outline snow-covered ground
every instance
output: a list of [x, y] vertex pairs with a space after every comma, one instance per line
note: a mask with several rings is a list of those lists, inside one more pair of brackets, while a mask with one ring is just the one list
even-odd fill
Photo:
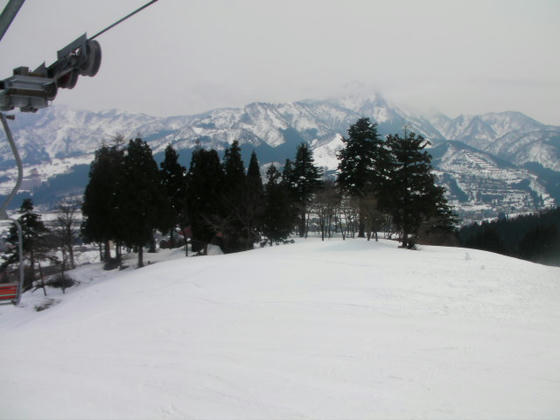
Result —
[[560, 270], [480, 251], [457, 248], [425, 247], [418, 251], [399, 250], [396, 243], [310, 239], [293, 244], [229, 255], [183, 258], [180, 251], [145, 256], [154, 263], [144, 269], [103, 272], [98, 264], [84, 265], [72, 274], [81, 284], [64, 295], [52, 291], [53, 306], [38, 313], [33, 307], [44, 299], [39, 291], [23, 296], [23, 307], [0, 306], [0, 418], [98, 419], [109, 418], [258, 419], [459, 419], [556, 419], [560, 417]]

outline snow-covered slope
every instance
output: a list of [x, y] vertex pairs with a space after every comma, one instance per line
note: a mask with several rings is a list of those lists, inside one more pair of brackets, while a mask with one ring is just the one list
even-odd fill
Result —
[[419, 251], [398, 250], [396, 242], [355, 240], [322, 242], [312, 239], [302, 243], [222, 256], [186, 258], [157, 263], [140, 270], [102, 272], [97, 265], [84, 266], [73, 274], [83, 282], [79, 288], [56, 298], [61, 303], [39, 313], [32, 310], [35, 297], [23, 296], [24, 308], [0, 306], [1, 419], [33, 418], [80, 419], [126, 418], [268, 419], [272, 418], [370, 419], [559, 418], [558, 396], [560, 379], [560, 305], [560, 270], [484, 252], [457, 248], [424, 247]]

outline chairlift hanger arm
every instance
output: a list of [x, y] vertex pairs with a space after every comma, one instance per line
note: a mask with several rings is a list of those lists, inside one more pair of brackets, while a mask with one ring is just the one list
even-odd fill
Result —
[[[85, 33], [57, 53], [57, 60], [47, 68], [44, 63], [31, 73], [27, 67], [19, 67], [15, 69], [13, 76], [0, 81], [0, 121], [5, 131], [18, 167], [18, 177], [16, 184], [11, 193], [0, 207], [0, 220], [8, 219], [8, 215], [6, 210], [11, 200], [17, 192], [21, 183], [23, 172], [21, 160], [6, 119], [13, 119], [13, 116], [6, 116], [1, 112], [19, 107], [21, 111], [34, 112], [41, 108], [47, 107], [49, 102], [55, 99], [58, 87], [73, 89], [79, 75], [94, 76], [98, 71], [101, 61], [101, 48], [95, 38], [157, 1], [153, 0], [106, 28], [88, 40]], [[25, 0], [10, 0], [0, 16], [0, 41], [25, 1]], [[19, 273], [19, 284], [15, 301], [16, 306], [20, 304], [24, 281], [23, 248], [23, 238], [21, 226], [17, 220], [13, 219], [18, 231]]]
[[[95, 39], [99, 36], [156, 2], [158, 0], [152, 0], [107, 27], [89, 39], [85, 33], [57, 52], [57, 60], [47, 67], [44, 63], [31, 72], [28, 67], [17, 67], [12, 76], [0, 81], [0, 111], [6, 111], [18, 108], [24, 112], [35, 112], [39, 109], [47, 106], [56, 96], [58, 88], [72, 89], [76, 85], [79, 75], [92, 77], [96, 75], [101, 63], [101, 47]], [[17, 12], [6, 15], [13, 20]], [[10, 0], [10, 5], [12, 1], [23, 3], [24, 0]], [[7, 13], [5, 8], [2, 18]]]
[[[48, 102], [54, 100], [59, 87], [72, 89], [75, 85], [79, 74], [94, 77], [101, 63], [101, 49], [98, 42], [94, 39], [157, 1], [152, 0], [96, 34], [90, 39], [84, 34], [57, 52], [57, 60], [47, 68], [44, 63], [33, 71], [29, 71], [29, 67], [19, 67], [15, 69], [13, 76], [0, 81], [0, 111], [7, 111], [19, 107], [21, 111], [33, 112], [48, 106]], [[8, 204], [19, 188], [22, 175], [21, 161], [10, 132], [6, 119], [11, 117], [0, 114], [0, 118], [18, 166], [18, 181], [12, 193], [0, 208], [0, 218], [4, 217]], [[0, 16], [0, 39], [2, 38], [23, 4], [25, 0], [10, 0]]]

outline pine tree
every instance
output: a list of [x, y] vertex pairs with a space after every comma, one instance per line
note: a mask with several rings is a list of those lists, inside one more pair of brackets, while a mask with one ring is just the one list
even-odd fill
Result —
[[453, 246], [458, 244], [456, 227], [459, 221], [458, 217], [449, 205], [445, 196], [445, 188], [434, 184], [430, 189], [429, 201], [433, 204], [433, 210], [430, 215], [425, 218], [422, 223], [417, 237], [425, 244]]
[[390, 200], [384, 205], [393, 217], [393, 221], [401, 233], [402, 247], [412, 248], [415, 242], [409, 235], [416, 235], [423, 221], [433, 218], [447, 219], [443, 223], [451, 222], [446, 218], [452, 214], [443, 195], [443, 188], [435, 186], [435, 177], [432, 172], [431, 157], [428, 152], [424, 150], [429, 143], [424, 138], [414, 133], [410, 133], [403, 138], [397, 134], [388, 136], [387, 141], [391, 154], [391, 179], [387, 186], [391, 190]]
[[305, 237], [307, 229], [307, 221], [308, 207], [311, 202], [314, 193], [320, 188], [322, 172], [314, 163], [312, 152], [306, 144], [302, 143], [297, 147], [296, 157], [293, 168], [285, 168], [285, 172], [289, 187], [293, 196], [299, 212], [298, 231], [300, 237]]
[[294, 174], [294, 168], [293, 163], [290, 159], [286, 159], [283, 170], [281, 176], [282, 180], [286, 183], [289, 183], [292, 178], [293, 178]]
[[290, 234], [293, 228], [297, 215], [296, 211], [289, 198], [290, 192], [288, 187], [288, 183], [281, 180], [281, 174], [273, 164], [267, 169], [267, 181], [265, 186], [264, 195], [265, 199], [264, 206], [262, 226], [263, 233], [271, 243], [285, 240]]
[[244, 250], [248, 248], [248, 233], [246, 229], [246, 209], [247, 205], [246, 186], [246, 177], [238, 141], [234, 141], [229, 148], [225, 151], [223, 164], [224, 170], [224, 182], [223, 207], [225, 212], [223, 219], [219, 221], [220, 229], [223, 235], [223, 247], [225, 252], [234, 252]]
[[239, 146], [239, 142], [237, 140], [232, 143], [230, 147], [225, 150], [223, 164], [225, 177], [224, 182], [228, 189], [241, 189], [244, 187], [245, 171], [241, 155], [241, 150]]
[[143, 139], [138, 138], [129, 142], [124, 160], [122, 179], [119, 192], [122, 207], [119, 208], [120, 218], [122, 225], [122, 233], [124, 242], [127, 246], [138, 248], [138, 267], [143, 267], [143, 246], [152, 240], [154, 229], [161, 228], [163, 220], [162, 214], [169, 205], [161, 187], [160, 173], [149, 146]]
[[[388, 154], [377, 132], [377, 124], [370, 122], [369, 118], [361, 118], [348, 129], [348, 137], [343, 137], [344, 148], [338, 154], [339, 163], [338, 168], [339, 173], [337, 181], [343, 192], [347, 194], [358, 204], [359, 216], [359, 237], [364, 237], [367, 215], [375, 214], [376, 208], [370, 208], [372, 203], [378, 203], [387, 180], [388, 160]], [[373, 221], [369, 219], [369, 224], [373, 225]]]
[[[30, 267], [24, 280], [24, 289], [30, 289], [35, 278], [35, 266], [45, 249], [46, 245], [45, 240], [48, 230], [41, 219], [41, 215], [35, 212], [32, 200], [28, 198], [24, 199], [18, 211], [19, 216], [17, 218], [22, 230], [22, 244], [24, 259], [28, 261]], [[18, 237], [16, 225], [14, 223], [10, 228], [7, 242], [13, 245], [4, 257], [6, 261], [5, 266], [19, 262], [18, 249]]]
[[247, 171], [246, 184], [246, 204], [247, 226], [250, 244], [252, 244], [259, 239], [264, 209], [264, 191], [260, 168], [256, 153], [253, 151], [251, 155], [249, 166]]
[[96, 242], [104, 245], [104, 253], [101, 258], [107, 262], [110, 256], [109, 241], [118, 239], [120, 230], [119, 199], [118, 191], [119, 183], [122, 179], [122, 172], [124, 156], [124, 152], [115, 146], [109, 147], [104, 145], [95, 152], [95, 157], [90, 167], [89, 176], [89, 181], [85, 189], [82, 207], [83, 220], [81, 229], [82, 235], [86, 242]]
[[197, 148], [193, 154], [188, 174], [187, 210], [191, 224], [191, 228], [193, 236], [193, 251], [206, 250], [206, 246], [218, 235], [222, 233], [217, 230], [215, 220], [221, 220], [224, 216], [225, 212], [223, 208], [224, 176], [223, 169], [216, 151], [212, 150], [207, 151], [201, 148]]
[[161, 180], [163, 188], [168, 200], [169, 208], [165, 213], [165, 218], [162, 230], [163, 233], [170, 232], [170, 243], [171, 247], [175, 247], [175, 239], [174, 235], [176, 226], [179, 225], [182, 231], [187, 225], [186, 206], [186, 195], [187, 187], [186, 168], [178, 163], [178, 154], [172, 146], [168, 145], [165, 150], [165, 159], [160, 163], [161, 171]]

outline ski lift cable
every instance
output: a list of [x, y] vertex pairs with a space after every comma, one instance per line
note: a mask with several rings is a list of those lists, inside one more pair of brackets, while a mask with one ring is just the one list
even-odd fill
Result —
[[159, 0], [152, 0], [139, 8], [120, 19], [97, 33], [91, 37], [90, 36], [89, 40], [93, 40], [107, 31], [111, 29], [129, 18], [144, 9], [148, 7], [152, 4], [158, 1]]
[[10, 0], [4, 9], [0, 17], [0, 40], [1, 40], [12, 22], [19, 11], [25, 0]]

